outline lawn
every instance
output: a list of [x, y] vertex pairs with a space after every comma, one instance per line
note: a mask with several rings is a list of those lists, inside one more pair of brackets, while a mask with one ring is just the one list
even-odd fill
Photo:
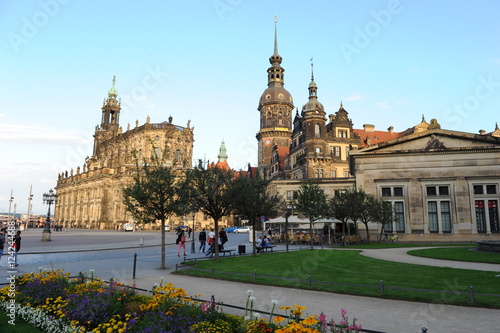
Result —
[[500, 253], [496, 253], [480, 251], [476, 251], [477, 246], [466, 246], [468, 247], [445, 248], [441, 248], [412, 250], [408, 252], [408, 254], [423, 257], [438, 259], [442, 259], [460, 261], [478, 262], [487, 263], [500, 264]]
[[[370, 258], [360, 255], [358, 250], [333, 251], [329, 250], [303, 250], [286, 253], [282, 252], [255, 256], [245, 256], [222, 258], [218, 263], [213, 260], [199, 261], [195, 269], [204, 269], [205, 271], [186, 269], [177, 273], [196, 276], [211, 276], [210, 270], [213, 266], [215, 278], [255, 283], [343, 293], [406, 300], [500, 308], [500, 297], [482, 296], [476, 293], [500, 294], [498, 286], [500, 279], [495, 272], [490, 272], [397, 263]], [[469, 286], [474, 286], [475, 294], [475, 303], [470, 303]], [[427, 292], [411, 290], [391, 289], [392, 288], [409, 288], [433, 290], [438, 292]], [[312, 281], [332, 282], [340, 284], [313, 283], [310, 287], [307, 280], [310, 275]], [[384, 280], [385, 294], [380, 296], [380, 280]], [[254, 270], [260, 275], [254, 282]], [[445, 291], [466, 293], [445, 293]]]

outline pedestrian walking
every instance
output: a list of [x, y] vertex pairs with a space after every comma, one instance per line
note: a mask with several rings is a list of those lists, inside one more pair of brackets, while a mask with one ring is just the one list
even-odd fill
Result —
[[227, 234], [223, 227], [219, 232], [219, 237], [221, 246], [221, 250], [224, 250], [224, 245], [228, 240]]
[[5, 243], [6, 242], [6, 238], [7, 228], [2, 228], [0, 231], [0, 260], [2, 255], [3, 255]]
[[191, 238], [191, 234], [193, 231], [193, 229], [188, 226], [188, 238]]
[[200, 244], [199, 248], [199, 252], [203, 251], [204, 252], [205, 252], [205, 248], [206, 244], [207, 235], [205, 231], [205, 229], [201, 229], [203, 230], [199, 233], [199, 240]]
[[16, 267], [20, 264], [18, 264], [17, 255], [21, 248], [21, 232], [19, 229], [16, 233], [14, 240], [13, 249], [14, 247], [14, 264]]
[[180, 252], [181, 248], [182, 248], [184, 252], [184, 256], [186, 256], [186, 248], [185, 244], [186, 238], [185, 240], [184, 230], [181, 230], [176, 241], [176, 242], [178, 245], [178, 249], [177, 253], [179, 257], [180, 256]]

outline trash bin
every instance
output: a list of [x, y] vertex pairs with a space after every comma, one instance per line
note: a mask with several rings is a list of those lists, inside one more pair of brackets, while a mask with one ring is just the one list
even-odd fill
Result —
[[244, 245], [238, 245], [238, 254], [245, 254], [246, 252], [246, 246]]

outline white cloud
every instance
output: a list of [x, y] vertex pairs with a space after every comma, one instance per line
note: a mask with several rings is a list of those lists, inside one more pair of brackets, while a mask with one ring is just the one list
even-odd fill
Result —
[[66, 145], [79, 143], [85, 140], [83, 137], [70, 132], [63, 132], [54, 130], [42, 125], [19, 125], [0, 122], [0, 140], [5, 143], [26, 144], [62, 144]]
[[400, 100], [395, 103], [396, 106], [400, 106], [408, 103], [410, 101], [406, 100], [402, 99], [404, 100]]
[[351, 96], [346, 98], [345, 101], [354, 101], [362, 99], [364, 97], [361, 94], [357, 93]]
[[391, 108], [388, 104], [387, 102], [379, 102], [375, 104], [380, 108], [385, 109], [389, 109]]

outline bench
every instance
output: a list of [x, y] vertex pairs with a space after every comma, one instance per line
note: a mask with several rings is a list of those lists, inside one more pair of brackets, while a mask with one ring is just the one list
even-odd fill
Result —
[[[234, 250], [219, 250], [219, 255], [223, 254], [221, 255], [225, 256], [227, 252], [228, 255], [229, 253], [229, 256], [233, 256], [236, 254], [232, 253], [236, 251]], [[215, 252], [212, 252], [207, 256], [211, 257], [213, 256]]]
[[274, 245], [269, 245], [271, 246], [263, 247], [256, 247], [257, 252], [268, 252], [269, 249], [272, 253], [273, 252], [273, 248], [277, 247]]

